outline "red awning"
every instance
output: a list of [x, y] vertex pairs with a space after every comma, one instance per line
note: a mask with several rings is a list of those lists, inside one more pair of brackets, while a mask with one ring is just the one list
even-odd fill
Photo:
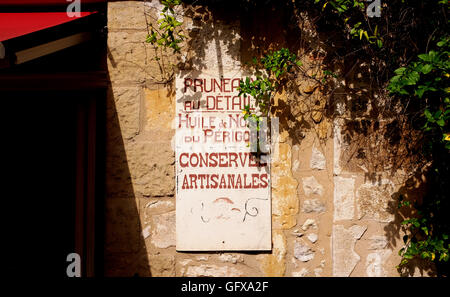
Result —
[[35, 12], [31, 13], [0, 13], [0, 42], [10, 39], [28, 34], [65, 23], [96, 13], [97, 12], [81, 12], [81, 17], [69, 17], [66, 12]]

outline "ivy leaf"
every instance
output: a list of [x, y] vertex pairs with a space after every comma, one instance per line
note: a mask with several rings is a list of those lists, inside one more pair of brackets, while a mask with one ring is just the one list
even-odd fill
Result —
[[427, 54], [421, 54], [417, 56], [419, 57], [419, 58], [424, 61], [428, 62], [432, 61], [430, 59], [430, 56]]
[[428, 74], [433, 68], [433, 66], [431, 64], [427, 64], [423, 66], [421, 70], [423, 72], [421, 73]]
[[401, 67], [399, 68], [394, 71], [394, 72], [399, 75], [401, 75], [405, 72], [406, 68], [405, 67]]
[[412, 71], [409, 76], [409, 77], [414, 83], [415, 84], [420, 78], [420, 74], [416, 71]]
[[443, 111], [439, 110], [435, 112], [433, 116], [435, 120], [439, 119], [442, 113], [442, 112]]
[[428, 120], [429, 121], [435, 122], [434, 121], [434, 119], [431, 113], [427, 108], [424, 112], [424, 114]]
[[416, 95], [420, 98], [422, 98], [423, 95], [426, 90], [426, 88], [419, 88], [423, 86], [421, 86], [416, 90], [415, 91], [415, 95]]
[[442, 40], [438, 42], [437, 45], [437, 46], [441, 47], [446, 44], [446, 41], [444, 40]]
[[369, 42], [369, 37], [367, 31], [364, 31], [364, 35]]
[[383, 44], [381, 40], [379, 39], [378, 38], [377, 43], [378, 47], [381, 48], [382, 48]]

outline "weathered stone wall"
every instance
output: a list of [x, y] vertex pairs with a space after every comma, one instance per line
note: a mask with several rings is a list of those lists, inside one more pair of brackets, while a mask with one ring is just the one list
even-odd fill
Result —
[[[392, 208], [395, 201], [392, 197], [404, 181], [398, 173], [391, 174], [390, 168], [372, 168], [363, 161], [377, 162], [369, 157], [367, 148], [375, 150], [385, 144], [374, 139], [372, 144], [354, 148], [358, 131], [350, 130], [350, 123], [361, 123], [363, 119], [374, 120], [371, 116], [350, 114], [344, 89], [335, 102], [344, 102], [336, 108], [337, 115], [330, 121], [321, 109], [326, 104], [320, 90], [313, 82], [299, 80], [299, 94], [292, 94], [287, 91], [276, 97], [274, 107], [281, 123], [278, 156], [272, 163], [272, 236], [273, 248], [271, 253], [176, 253], [175, 248], [175, 199], [174, 154], [171, 144], [173, 135], [174, 101], [173, 81], [164, 84], [172, 72], [168, 62], [179, 63], [185, 69], [203, 70], [210, 65], [218, 65], [218, 69], [238, 67], [257, 50], [256, 45], [279, 46], [287, 43], [280, 32], [282, 25], [275, 12], [261, 24], [261, 14], [253, 20], [232, 14], [212, 12], [206, 7], [186, 7], [179, 13], [189, 37], [185, 44], [179, 61], [172, 54], [155, 51], [152, 45], [145, 43], [148, 22], [156, 23], [161, 5], [155, 0], [144, 3], [140, 1], [108, 2], [108, 70], [111, 83], [108, 97], [107, 118], [107, 174], [105, 268], [106, 275], [175, 276], [398, 276], [395, 266], [399, 263], [398, 251], [402, 245], [399, 221]], [[346, 85], [361, 84], [361, 75], [354, 71], [355, 75], [347, 77]], [[318, 67], [316, 59], [305, 55], [303, 61], [305, 65], [311, 64], [311, 71]], [[302, 102], [317, 101], [318, 110], [309, 110]], [[297, 96], [298, 104], [289, 107], [291, 96]], [[259, 36], [258, 40], [250, 38], [255, 31]], [[163, 59], [156, 62], [155, 55]]]

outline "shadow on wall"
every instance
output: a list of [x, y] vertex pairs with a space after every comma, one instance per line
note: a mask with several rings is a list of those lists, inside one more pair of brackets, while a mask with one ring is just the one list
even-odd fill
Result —
[[[202, 71], [209, 65], [217, 64], [219, 76], [223, 76], [225, 68], [230, 69], [242, 68], [244, 72], [251, 73], [250, 63], [254, 57], [261, 57], [271, 51], [275, 51], [285, 47], [289, 48], [294, 52], [298, 52], [303, 44], [301, 40], [304, 36], [299, 28], [292, 28], [284, 4], [269, 0], [264, 3], [244, 3], [240, 1], [214, 1], [208, 5], [194, 7], [188, 5], [185, 14], [192, 23], [188, 34], [190, 38], [187, 43], [188, 56], [185, 62], [180, 65], [183, 70]], [[298, 117], [299, 111], [297, 106], [284, 98], [274, 105], [272, 113], [280, 119], [280, 131], [287, 131], [294, 142], [301, 141], [303, 131], [312, 128], [303, 117]], [[282, 91], [285, 93], [293, 91], [299, 93], [298, 87], [293, 85], [288, 89]], [[202, 4], [194, 0], [197, 5]], [[293, 40], [293, 36], [300, 37]]]
[[[408, 209], [403, 208], [398, 210], [398, 202], [401, 195], [405, 201], [421, 203], [423, 197], [427, 191], [426, 187], [425, 178], [426, 173], [416, 173], [415, 175], [408, 179], [400, 189], [392, 195], [392, 199], [390, 203], [390, 207], [394, 216], [394, 220], [383, 228], [388, 239], [388, 245], [390, 248], [394, 246], [403, 246], [403, 239], [401, 234], [405, 234], [405, 227], [400, 223], [407, 218], [413, 217], [415, 215]], [[401, 276], [436, 276], [436, 268], [428, 262], [420, 259], [415, 259], [410, 261], [402, 270], [398, 270]]]
[[[343, 119], [341, 133], [342, 143], [341, 166], [344, 171], [364, 174], [364, 185], [368, 185], [377, 191], [364, 189], [356, 196], [361, 209], [360, 217], [368, 216], [387, 223], [383, 227], [387, 243], [386, 247], [397, 253], [404, 245], [403, 236], [409, 233], [401, 221], [418, 215], [407, 208], [399, 208], [400, 196], [404, 201], [408, 201], [412, 204], [416, 202], [420, 204], [427, 191], [426, 178], [428, 174], [426, 170], [426, 160], [420, 157], [420, 134], [410, 126], [406, 117], [380, 119], [376, 118], [352, 119]], [[402, 276], [436, 276], [436, 268], [428, 262], [420, 259], [415, 259], [398, 272]], [[394, 267], [400, 263], [400, 257], [397, 263], [393, 263]]]
[[[251, 4], [241, 11], [241, 26], [243, 29], [241, 33], [242, 37], [241, 46], [241, 60], [244, 67], [248, 67], [254, 57], [260, 58], [271, 51], [276, 51], [282, 48], [289, 48], [291, 52], [296, 53], [303, 52], [301, 39], [303, 41], [304, 35], [300, 28], [293, 28], [290, 24], [290, 18], [291, 12], [287, 10], [285, 4], [271, 1], [269, 5]], [[299, 144], [304, 137], [304, 131], [310, 130], [312, 127], [305, 119], [301, 113], [307, 113], [303, 110], [299, 110], [299, 104], [290, 104], [299, 99], [300, 92], [296, 83], [288, 85], [290, 87], [285, 87], [279, 92], [282, 94], [295, 94], [293, 99], [290, 95], [284, 96], [278, 96], [272, 103], [271, 113], [279, 119], [280, 132], [287, 131], [294, 144]], [[262, 22], [260, 20], [271, 20]]]
[[238, 5], [236, 1], [232, 1], [224, 7], [224, 3], [218, 3], [217, 6], [199, 6], [198, 2], [195, 7], [190, 5], [185, 8], [184, 13], [185, 21], [188, 25], [187, 30], [188, 39], [183, 51], [187, 53], [186, 59], [180, 63], [180, 69], [187, 71], [201, 71], [209, 68], [213, 65], [217, 67], [219, 77], [223, 77], [225, 69], [234, 68], [236, 62], [240, 60], [239, 31], [238, 15], [236, 15], [236, 10], [230, 8]]
[[110, 83], [107, 94], [106, 113], [106, 186], [105, 209], [105, 245], [104, 250], [105, 276], [151, 276], [149, 261], [143, 237], [141, 232], [142, 228], [140, 221], [138, 206], [139, 201], [135, 196], [125, 148], [124, 137], [120, 128], [116, 104]]
[[[186, 71], [202, 71], [209, 65], [217, 64], [219, 76], [223, 76], [224, 68], [242, 67], [244, 70], [251, 71], [251, 62], [254, 57], [259, 58], [272, 51], [288, 48], [302, 58], [304, 66], [296, 77], [289, 78], [290, 82], [279, 90], [279, 94], [272, 104], [272, 114], [280, 119], [280, 132], [286, 131], [295, 145], [299, 144], [304, 137], [304, 132], [313, 129], [324, 139], [329, 135], [325, 115], [329, 118], [335, 117], [335, 98], [339, 93], [346, 94], [361, 92], [362, 86], [356, 90], [335, 87], [332, 91], [319, 87], [323, 66], [332, 69], [341, 67], [343, 72], [355, 72], [355, 65], [336, 65], [335, 49], [340, 43], [330, 26], [321, 26], [322, 31], [318, 32], [314, 22], [318, 17], [314, 7], [299, 7], [279, 1], [244, 2], [240, 1], [184, 1], [188, 4], [192, 2], [196, 6], [186, 5], [184, 14], [189, 25], [187, 34], [189, 38], [184, 49], [187, 53], [185, 61], [180, 64], [180, 68]], [[349, 101], [345, 95], [342, 100]]]

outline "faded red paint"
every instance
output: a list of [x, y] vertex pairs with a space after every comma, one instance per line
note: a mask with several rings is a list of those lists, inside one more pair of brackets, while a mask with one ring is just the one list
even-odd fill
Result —
[[213, 203], [217, 203], [223, 201], [230, 204], [234, 204], [234, 202], [230, 199], [226, 197], [222, 197], [215, 199], [213, 202]]

